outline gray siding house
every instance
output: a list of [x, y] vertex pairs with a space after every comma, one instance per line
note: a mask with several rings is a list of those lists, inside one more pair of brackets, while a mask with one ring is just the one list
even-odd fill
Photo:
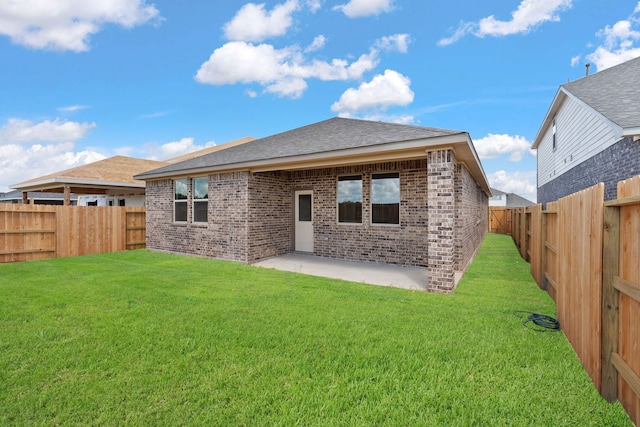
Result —
[[519, 208], [531, 206], [535, 204], [531, 201], [514, 193], [507, 193], [502, 191], [495, 188], [491, 188], [492, 193], [492, 197], [489, 198], [489, 206], [503, 207], [508, 208]]
[[560, 86], [532, 145], [537, 151], [537, 202], [545, 204], [600, 182], [605, 183], [605, 200], [616, 199], [617, 182], [624, 179], [640, 174], [640, 57], [621, 64]]
[[413, 266], [427, 267], [428, 275], [425, 279], [430, 291], [449, 292], [455, 288], [455, 272], [465, 271], [487, 231], [489, 185], [468, 133], [441, 129], [341, 118], [333, 118], [143, 173], [134, 178], [146, 180], [147, 249], [225, 259], [248, 263], [293, 252], [303, 252], [325, 257]]

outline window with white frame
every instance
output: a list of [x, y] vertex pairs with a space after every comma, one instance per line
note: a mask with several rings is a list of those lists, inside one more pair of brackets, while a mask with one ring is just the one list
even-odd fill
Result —
[[193, 223], [206, 223], [208, 219], [208, 177], [203, 178], [193, 178]]
[[187, 222], [187, 215], [188, 183], [188, 179], [179, 179], [174, 181], [174, 222]]
[[371, 224], [400, 224], [399, 218], [400, 196], [400, 182], [399, 173], [372, 174], [371, 185]]
[[342, 176], [338, 177], [337, 191], [338, 211], [338, 223], [345, 223], [362, 224], [362, 203], [363, 197], [362, 176], [356, 175], [354, 176]]
[[552, 125], [552, 147], [553, 151], [555, 151], [557, 147], [557, 137], [556, 133], [557, 129], [556, 124], [556, 120], [554, 117]]

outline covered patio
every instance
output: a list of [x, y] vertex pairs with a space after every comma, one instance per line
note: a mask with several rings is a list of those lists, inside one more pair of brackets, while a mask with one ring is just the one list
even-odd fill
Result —
[[[352, 261], [317, 256], [301, 253], [290, 253], [283, 255], [269, 258], [253, 263], [254, 266], [298, 273], [314, 276], [324, 277], [380, 286], [384, 286], [423, 291], [427, 290], [427, 267], [414, 267], [370, 262]], [[459, 280], [458, 274], [455, 281]]]

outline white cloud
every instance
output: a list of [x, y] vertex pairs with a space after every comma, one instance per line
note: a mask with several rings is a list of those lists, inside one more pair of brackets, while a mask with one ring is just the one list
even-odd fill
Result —
[[163, 117], [169, 114], [169, 111], [157, 111], [159, 112], [148, 113], [139, 115], [138, 118], [143, 119], [151, 119], [156, 118]]
[[69, 106], [59, 107], [57, 110], [61, 112], [74, 112], [82, 110], [89, 108], [89, 106], [83, 105], [73, 105]]
[[[265, 10], [265, 4], [248, 3], [241, 8], [231, 21], [224, 25], [225, 35], [230, 41], [214, 50], [207, 61], [202, 63], [195, 76], [195, 80], [204, 84], [220, 85], [235, 84], [259, 84], [262, 88], [262, 93], [270, 93], [281, 97], [300, 98], [308, 87], [308, 79], [328, 81], [361, 79], [365, 73], [376, 68], [380, 60], [380, 53], [396, 51], [402, 53], [407, 53], [409, 41], [409, 34], [398, 34], [387, 36], [375, 41], [367, 53], [361, 55], [355, 60], [336, 58], [329, 60], [314, 59], [311, 54], [323, 48], [326, 42], [325, 35], [318, 35], [305, 49], [298, 45], [279, 47], [266, 43], [261, 43], [264, 39], [285, 34], [292, 24], [292, 15], [304, 5], [315, 13], [322, 5], [321, 0], [288, 0], [269, 10]], [[356, 0], [340, 7], [381, 11], [393, 7], [390, 0], [368, 0], [364, 2]], [[258, 96], [258, 91], [250, 88], [244, 91], [250, 97]]]
[[409, 78], [393, 70], [385, 70], [383, 75], [378, 74], [369, 82], [362, 83], [357, 89], [351, 88], [344, 92], [341, 96], [339, 100], [332, 105], [331, 110], [337, 112], [342, 115], [349, 114], [363, 110], [377, 109], [384, 110], [391, 106], [402, 106], [410, 104], [414, 98], [414, 93], [410, 88], [411, 82]]
[[491, 187], [498, 189], [507, 193], [514, 193], [533, 202], [537, 202], [537, 188], [536, 171], [526, 171], [506, 172], [503, 169], [487, 175]]
[[579, 63], [581, 59], [581, 55], [576, 55], [571, 58], [571, 66], [574, 67], [579, 64]]
[[105, 158], [104, 154], [91, 150], [86, 150], [74, 152], [74, 143], [62, 143], [60, 144], [35, 144], [30, 146], [20, 145], [0, 145], [0, 168], [3, 172], [0, 179], [0, 191], [8, 191], [11, 185], [34, 178], [101, 160]]
[[74, 142], [85, 137], [89, 130], [95, 127], [95, 123], [67, 121], [58, 119], [52, 120], [45, 120], [39, 123], [34, 123], [29, 120], [13, 118], [8, 120], [7, 124], [0, 128], [0, 145], [20, 143], [41, 142]]
[[211, 141], [202, 146], [194, 144], [194, 137], [187, 137], [176, 141], [163, 144], [160, 148], [160, 152], [162, 153], [163, 157], [168, 158], [178, 156], [184, 154], [190, 153], [196, 151], [216, 145], [215, 142]]
[[438, 45], [445, 46], [453, 43], [468, 34], [472, 34], [478, 37], [493, 36], [493, 37], [517, 34], [526, 34], [544, 22], [554, 22], [560, 20], [558, 12], [568, 9], [572, 6], [572, 0], [522, 0], [518, 7], [511, 15], [511, 20], [507, 21], [498, 20], [492, 15], [481, 19], [477, 22], [465, 22], [461, 23], [453, 35], [438, 41]]
[[304, 50], [306, 54], [307, 53], [317, 51], [323, 48], [326, 42], [326, 38], [324, 35], [320, 35], [316, 37], [315, 37], [312, 43]]
[[309, 9], [312, 13], [315, 13], [321, 8], [322, 4], [321, 0], [306, 0], [305, 3]]
[[75, 143], [86, 136], [91, 129], [95, 127], [95, 123], [85, 123], [60, 120], [45, 120], [37, 123], [24, 119], [11, 118], [0, 130], [0, 191], [8, 191], [11, 185], [33, 178], [106, 158], [103, 154], [93, 150], [74, 152]]
[[635, 8], [633, 13], [628, 19], [619, 21], [611, 26], [607, 26], [596, 33], [599, 38], [603, 39], [602, 45], [597, 47], [595, 51], [585, 57], [596, 65], [598, 71], [617, 65], [621, 63], [640, 56], [640, 46], [636, 45], [640, 38], [640, 1]]
[[[412, 115], [402, 115], [390, 114], [379, 112], [378, 113], [368, 114], [362, 115], [358, 114], [357, 118], [364, 120], [373, 121], [379, 121], [392, 123], [405, 124], [415, 124], [415, 117]], [[346, 118], [357, 117], [348, 113], [341, 113], [340, 116]]]
[[394, 7], [393, 0], [351, 0], [347, 3], [342, 5], [335, 6], [333, 10], [341, 10], [347, 17], [352, 18], [379, 15], [382, 13], [390, 12]]
[[54, 1], [30, 0], [0, 1], [0, 34], [10, 37], [13, 43], [37, 49], [47, 49], [63, 51], [68, 50], [78, 52], [90, 50], [88, 43], [91, 35], [98, 33], [104, 25], [114, 24], [129, 28], [161, 19], [159, 11], [152, 5], [146, 4], [146, 0], [121, 0], [99, 1], [76, 0]]
[[395, 34], [395, 35], [383, 37], [376, 42], [376, 47], [380, 48], [381, 50], [389, 52], [392, 51], [397, 51], [403, 53], [407, 53], [410, 39], [408, 34]]
[[294, 77], [290, 77], [283, 80], [278, 80], [271, 84], [266, 87], [265, 90], [268, 93], [272, 93], [282, 97], [287, 97], [295, 99], [300, 98], [308, 86], [305, 80], [301, 78]]
[[521, 136], [517, 135], [513, 136], [506, 134], [489, 134], [486, 136], [474, 141], [474, 145], [481, 159], [488, 159], [497, 157], [505, 154], [509, 154], [509, 161], [516, 162], [521, 161], [524, 157], [526, 153], [531, 151], [531, 143]]
[[264, 87], [264, 91], [285, 97], [299, 98], [307, 87], [307, 80], [312, 78], [327, 81], [360, 79], [367, 72], [375, 68], [379, 62], [379, 51], [373, 47], [368, 54], [362, 54], [359, 58], [352, 62], [342, 59], [334, 59], [330, 62], [306, 58], [299, 46], [292, 46], [279, 49], [269, 44], [261, 44], [257, 45], [240, 41], [228, 43], [215, 50], [207, 61], [202, 64], [195, 77], [196, 81], [206, 84], [220, 85], [241, 83], [246, 84], [257, 83]]
[[162, 144], [155, 142], [149, 143], [145, 145], [144, 150], [147, 154], [146, 158], [153, 160], [164, 160], [207, 148], [211, 147], [216, 145], [215, 141], [210, 141], [202, 145], [195, 144], [195, 139], [192, 137], [184, 137], [177, 141], [173, 141]]
[[292, 14], [300, 8], [297, 0], [289, 0], [284, 3], [276, 6], [270, 12], [265, 10], [265, 4], [260, 4], [248, 3], [242, 7], [231, 21], [224, 25], [224, 32], [227, 39], [233, 41], [248, 41], [259, 42], [271, 37], [280, 36], [286, 33], [287, 29], [292, 25]]
[[271, 45], [265, 44], [255, 45], [239, 41], [227, 43], [213, 52], [208, 61], [202, 64], [195, 77], [198, 82], [217, 85], [254, 82], [265, 83], [277, 80], [281, 74], [280, 70], [288, 61], [292, 61], [297, 53], [289, 49], [277, 49]]

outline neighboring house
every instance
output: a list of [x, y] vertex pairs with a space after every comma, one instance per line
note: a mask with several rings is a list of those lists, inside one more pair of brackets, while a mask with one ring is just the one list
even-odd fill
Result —
[[616, 199], [617, 182], [624, 179], [640, 174], [640, 57], [560, 86], [532, 145], [532, 149], [537, 149], [537, 177], [538, 181], [537, 202], [545, 204], [600, 182], [605, 183], [605, 200]]
[[[45, 195], [49, 192], [58, 192], [62, 194], [61, 204], [72, 204], [76, 197], [70, 194], [77, 194], [77, 206], [145, 206], [145, 182], [134, 178], [133, 176], [146, 171], [239, 145], [255, 139], [250, 136], [224, 144], [215, 146], [162, 161], [158, 161], [134, 158], [123, 156], [117, 156], [36, 178], [13, 185], [17, 189], [22, 193], [22, 200], [34, 198], [33, 194], [41, 194]], [[65, 193], [68, 197], [67, 203], [64, 202]]]
[[[63, 205], [64, 199], [64, 195], [61, 193], [28, 192], [26, 195], [27, 203], [33, 204], [54, 205]], [[23, 192], [14, 190], [6, 193], [0, 193], [0, 203], [19, 204], [23, 204]], [[77, 202], [77, 196], [71, 193], [70, 198], [71, 205], [75, 205]]]
[[451, 292], [455, 286], [455, 272], [465, 271], [487, 230], [487, 200], [491, 194], [487, 180], [468, 133], [456, 131], [342, 118], [334, 118], [142, 173], [134, 178], [146, 180], [147, 249], [234, 260], [247, 263], [296, 251], [334, 258], [427, 267], [429, 290]]
[[510, 208], [517, 208], [526, 207], [536, 204], [514, 193], [507, 193], [497, 189], [491, 188], [493, 196], [489, 198], [489, 206], [503, 207]]
[[[133, 175], [165, 165], [167, 163], [121, 156], [115, 156], [106, 159], [29, 180], [13, 185], [12, 187], [23, 192], [52, 192], [63, 193], [65, 199], [64, 204], [69, 206], [71, 193], [79, 195], [78, 204], [85, 206], [89, 205], [144, 206], [145, 182], [134, 179]], [[87, 198], [80, 195], [91, 195]]]

